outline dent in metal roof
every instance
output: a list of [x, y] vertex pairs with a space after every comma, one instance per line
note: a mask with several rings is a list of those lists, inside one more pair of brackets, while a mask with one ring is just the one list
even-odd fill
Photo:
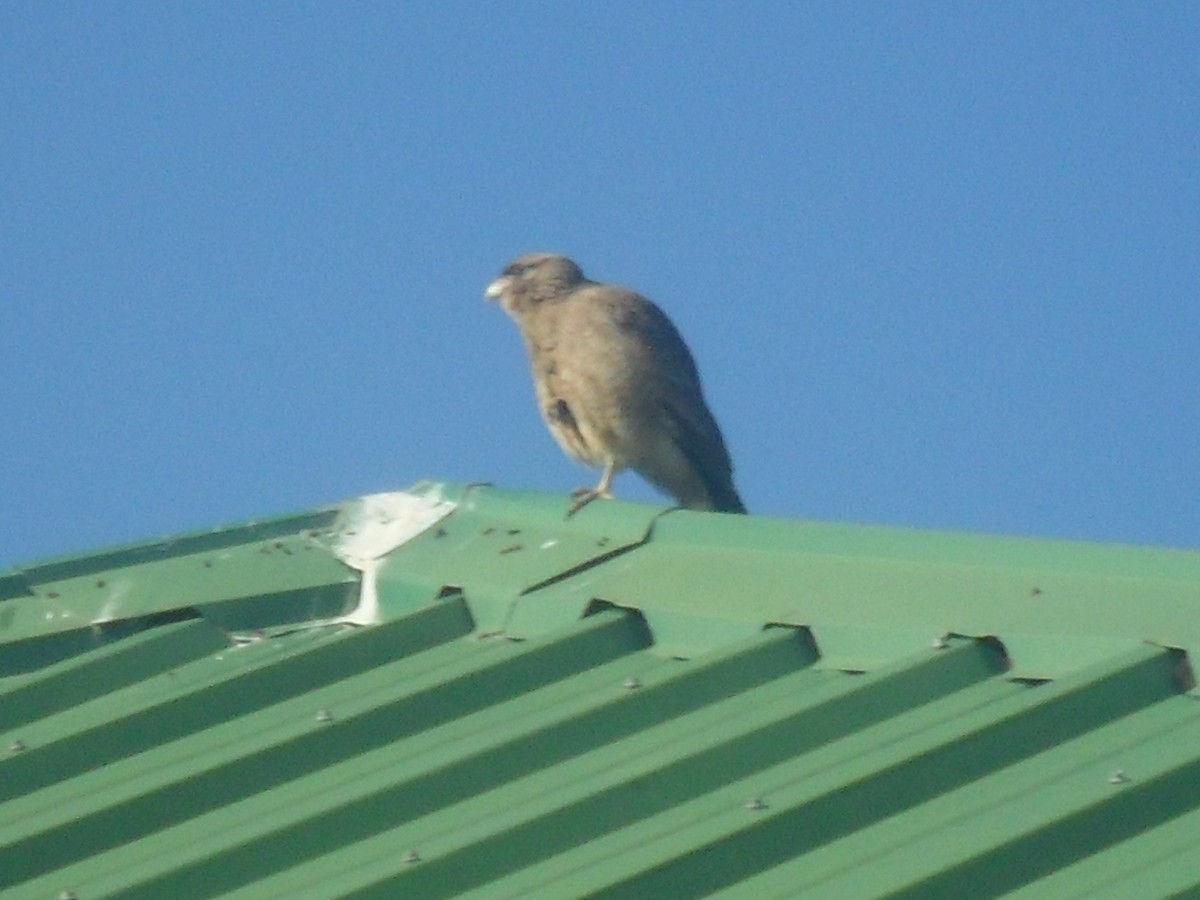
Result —
[[[1166, 896], [1200, 889], [1193, 848], [1200, 828], [1200, 718], [1185, 643], [1154, 643], [1157, 634], [1192, 639], [1199, 582], [1196, 554], [763, 521], [607, 503], [564, 523], [560, 499], [427, 485], [412, 500], [377, 498], [332, 510], [19, 569], [8, 575], [0, 615], [0, 691], [0, 897], [156, 897], [759, 897]], [[374, 567], [376, 608], [362, 619], [363, 574]]]

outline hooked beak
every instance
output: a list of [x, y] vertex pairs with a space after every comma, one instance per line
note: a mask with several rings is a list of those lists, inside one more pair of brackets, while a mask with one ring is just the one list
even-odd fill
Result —
[[484, 294], [485, 300], [496, 300], [501, 297], [511, 284], [511, 278], [508, 276], [501, 276], [490, 283], [486, 289]]

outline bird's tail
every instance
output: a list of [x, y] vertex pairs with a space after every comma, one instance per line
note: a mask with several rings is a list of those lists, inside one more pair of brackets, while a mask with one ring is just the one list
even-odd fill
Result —
[[731, 482], [716, 493], [710, 491], [711, 509], [717, 512], [739, 514], [748, 514], [748, 511]]

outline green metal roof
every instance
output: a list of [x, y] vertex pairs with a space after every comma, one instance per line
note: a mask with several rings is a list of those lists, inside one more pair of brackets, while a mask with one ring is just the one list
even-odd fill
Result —
[[1200, 711], [1187, 652], [1200, 646], [1200, 553], [702, 514], [619, 502], [593, 504], [564, 521], [565, 498], [439, 483], [307, 513], [0, 571], [0, 897], [699, 897], [1161, 897], [1200, 893]]

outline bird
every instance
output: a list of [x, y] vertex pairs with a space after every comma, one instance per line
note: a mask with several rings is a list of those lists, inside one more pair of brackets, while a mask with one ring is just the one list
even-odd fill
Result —
[[660, 308], [636, 291], [587, 279], [576, 262], [560, 254], [540, 252], [523, 255], [511, 262], [485, 289], [485, 298], [496, 302], [515, 322], [523, 338], [531, 366], [538, 408], [551, 434], [567, 455], [602, 472], [597, 486], [574, 491], [568, 517], [596, 498], [611, 498], [614, 475], [630, 468], [687, 509], [734, 513], [747, 513], [733, 482], [731, 460], [722, 433], [705, 400], [694, 358], [675, 326]]

